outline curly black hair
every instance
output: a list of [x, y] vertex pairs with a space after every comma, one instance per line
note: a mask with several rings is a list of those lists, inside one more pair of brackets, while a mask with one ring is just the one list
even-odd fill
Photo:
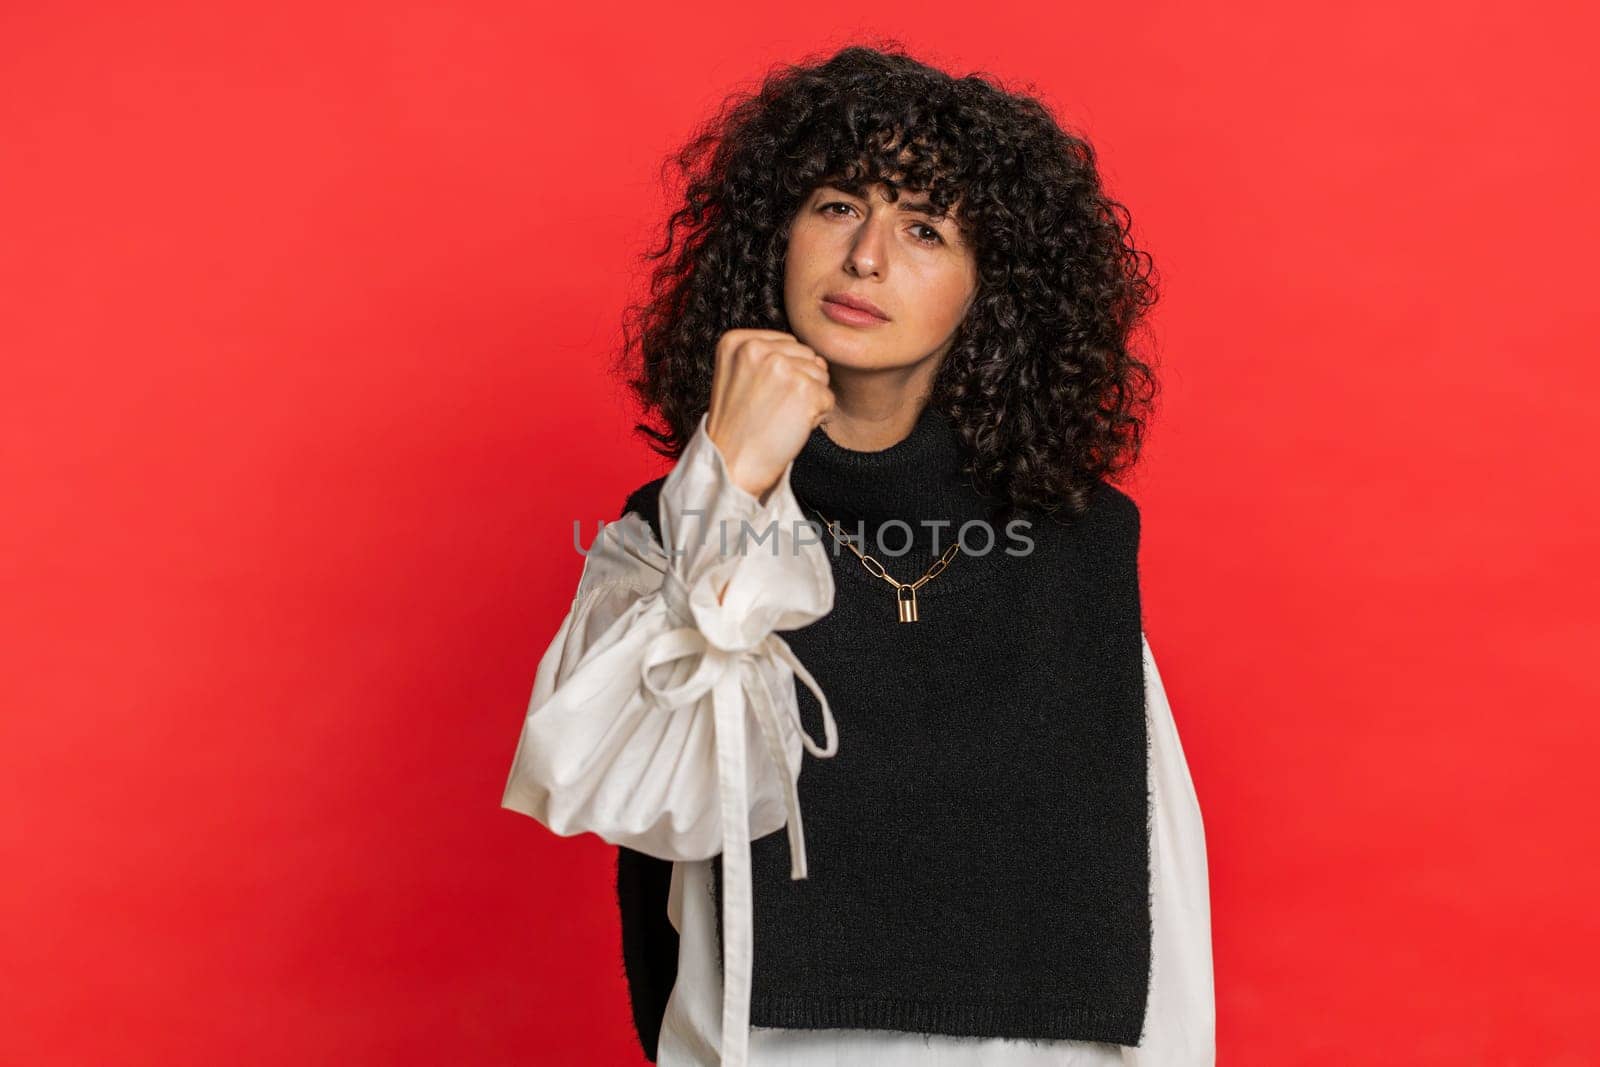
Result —
[[856, 191], [881, 181], [891, 202], [903, 191], [923, 193], [941, 213], [960, 203], [952, 217], [974, 249], [979, 277], [977, 294], [934, 378], [929, 400], [959, 428], [974, 484], [1011, 514], [1022, 508], [1076, 517], [1086, 509], [1093, 484], [1131, 468], [1140, 453], [1157, 387], [1151, 365], [1135, 357], [1129, 341], [1157, 297], [1154, 264], [1132, 241], [1129, 213], [1103, 190], [1091, 143], [1062, 129], [1043, 103], [978, 73], [959, 78], [912, 58], [892, 40], [877, 47], [850, 45], [828, 57], [775, 67], [755, 91], [734, 93], [665, 166], [683, 179], [682, 201], [666, 222], [662, 245], [644, 254], [656, 261], [647, 302], [626, 309], [620, 369], [646, 413], [656, 412], [665, 428], [635, 424], [657, 453], [678, 459], [709, 406], [716, 342], [726, 330], [743, 327], [790, 331], [783, 300], [787, 228], [803, 201], [821, 183]]

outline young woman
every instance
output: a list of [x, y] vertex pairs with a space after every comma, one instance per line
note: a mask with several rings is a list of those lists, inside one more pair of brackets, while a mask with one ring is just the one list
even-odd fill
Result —
[[573, 605], [542, 660], [502, 803], [565, 835], [591, 831], [617, 846], [625, 964], [641, 1046], [662, 1067], [697, 1065], [1201, 1065], [1215, 1062], [1207, 864], [1198, 802], [1143, 626], [1137, 570], [1139, 508], [1107, 480], [1136, 461], [1157, 384], [1128, 342], [1156, 295], [1147, 256], [1132, 245], [1125, 210], [1102, 191], [1091, 145], [1063, 131], [1040, 103], [975, 76], [954, 78], [896, 51], [849, 47], [820, 63], [783, 68], [704, 131], [679, 157], [688, 178], [684, 205], [672, 215], [651, 301], [628, 333], [636, 393], [663, 428], [641, 427], [677, 465], [634, 492], [589, 550]]

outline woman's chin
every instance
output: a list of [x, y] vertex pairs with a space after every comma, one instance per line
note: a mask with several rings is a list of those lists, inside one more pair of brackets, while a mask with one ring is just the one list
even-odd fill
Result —
[[859, 369], [869, 369], [886, 365], [889, 361], [882, 350], [882, 346], [864, 343], [859, 335], [851, 335], [846, 329], [843, 336], [833, 331], [821, 331], [807, 337], [795, 336], [826, 360], [831, 367]]

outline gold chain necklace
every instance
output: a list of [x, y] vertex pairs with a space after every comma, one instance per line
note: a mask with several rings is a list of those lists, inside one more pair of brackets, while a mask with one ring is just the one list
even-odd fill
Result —
[[809, 508], [824, 524], [836, 541], [845, 545], [858, 557], [869, 572], [894, 586], [898, 609], [898, 621], [904, 623], [918, 621], [918, 608], [916, 590], [944, 570], [961, 548], [959, 539], [953, 542], [919, 579], [908, 583], [901, 582], [889, 575], [883, 565], [873, 557], [862, 553], [847, 536], [837, 529], [834, 524], [813, 507]]

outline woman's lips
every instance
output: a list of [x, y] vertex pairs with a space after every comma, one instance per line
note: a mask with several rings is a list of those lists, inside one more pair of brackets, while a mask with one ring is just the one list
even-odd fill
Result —
[[857, 326], [867, 326], [884, 325], [888, 320], [867, 312], [832, 301], [824, 299], [821, 303], [823, 313], [833, 320], [842, 324]]

